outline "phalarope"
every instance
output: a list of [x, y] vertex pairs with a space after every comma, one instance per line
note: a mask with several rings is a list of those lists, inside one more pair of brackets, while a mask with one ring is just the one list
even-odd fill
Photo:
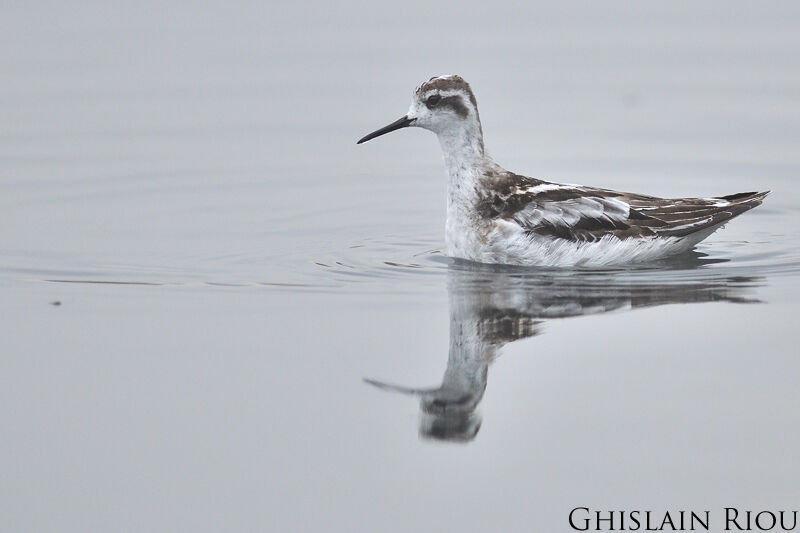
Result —
[[405, 127], [421, 127], [436, 133], [443, 151], [448, 176], [446, 238], [447, 255], [477, 262], [548, 266], [599, 266], [653, 260], [687, 251], [732, 218], [761, 204], [768, 192], [749, 192], [710, 198], [683, 198], [669, 199], [577, 185], [554, 183], [513, 173], [497, 165], [486, 152], [476, 99], [468, 83], [458, 75], [431, 78], [415, 90], [408, 113], [396, 121], [363, 137], [358, 144]]

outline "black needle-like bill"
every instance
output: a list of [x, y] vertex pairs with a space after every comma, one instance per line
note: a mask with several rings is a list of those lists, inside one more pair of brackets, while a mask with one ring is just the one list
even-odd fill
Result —
[[356, 144], [360, 144], [385, 134], [411, 125], [415, 119], [410, 119], [406, 116], [404, 116], [392, 123], [369, 134], [360, 139]]

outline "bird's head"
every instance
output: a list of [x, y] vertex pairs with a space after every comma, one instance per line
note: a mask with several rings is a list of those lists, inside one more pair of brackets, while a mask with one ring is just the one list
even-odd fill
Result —
[[482, 133], [476, 99], [468, 83], [457, 74], [432, 78], [420, 85], [415, 91], [407, 114], [396, 121], [367, 135], [358, 141], [359, 144], [398, 129], [411, 126], [424, 128], [437, 134], [440, 138], [459, 139], [478, 142], [482, 151]]

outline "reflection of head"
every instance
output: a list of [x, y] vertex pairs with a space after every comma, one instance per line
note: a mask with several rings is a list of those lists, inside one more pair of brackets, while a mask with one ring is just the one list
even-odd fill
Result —
[[434, 415], [426, 413], [421, 416], [420, 421], [419, 430], [420, 436], [427, 439], [454, 442], [468, 442], [474, 439], [480, 429], [481, 423], [481, 418], [479, 414], [474, 412], [468, 412], [446, 415]]
[[475, 411], [483, 396], [486, 382], [481, 379], [472, 390], [466, 389], [449, 389], [444, 387], [430, 392], [421, 396], [420, 406], [422, 413], [420, 421], [420, 435], [427, 438], [450, 441], [468, 441], [473, 439], [477, 434], [481, 424], [481, 418]]
[[[449, 441], [468, 441], [474, 439], [480, 429], [481, 421], [480, 415], [475, 411], [483, 396], [486, 384], [486, 376], [485, 367], [489, 361], [485, 361], [483, 365], [484, 369], [476, 372], [470, 369], [462, 368], [455, 377], [452, 368], [462, 366], [449, 364], [443, 385], [437, 388], [423, 389], [409, 388], [368, 379], [364, 381], [378, 388], [419, 397], [421, 414], [419, 431], [422, 437], [431, 439]], [[469, 379], [452, 379], [465, 377]]]
[[421, 409], [427, 413], [436, 416], [454, 416], [466, 413], [470, 413], [474, 411], [481, 399], [483, 394], [483, 387], [477, 391], [466, 391], [463, 393], [456, 391], [451, 392], [446, 389], [441, 389], [422, 396], [421, 403]]

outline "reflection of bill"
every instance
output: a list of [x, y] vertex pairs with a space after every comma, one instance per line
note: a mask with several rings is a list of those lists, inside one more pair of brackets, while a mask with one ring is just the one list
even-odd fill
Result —
[[715, 276], [713, 271], [695, 269], [705, 263], [699, 254], [695, 253], [682, 260], [680, 274], [674, 277], [669, 270], [598, 272], [529, 271], [458, 263], [451, 266], [448, 272], [448, 283], [450, 307], [450, 345], [447, 367], [440, 386], [426, 389], [405, 387], [368, 379], [364, 380], [381, 389], [413, 395], [420, 398], [422, 415], [420, 423], [420, 436], [441, 440], [471, 441], [480, 430], [481, 420], [476, 410], [486, 389], [488, 367], [505, 343], [539, 334], [538, 324], [544, 319], [563, 318], [669, 304], [724, 301], [738, 303], [750, 303], [758, 301], [746, 298], [745, 293], [759, 282], [755, 278], [737, 276]]

